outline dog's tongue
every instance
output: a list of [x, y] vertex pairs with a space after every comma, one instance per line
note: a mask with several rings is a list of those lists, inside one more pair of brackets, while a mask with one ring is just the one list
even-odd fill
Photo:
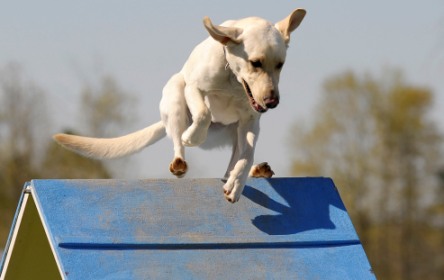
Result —
[[257, 112], [262, 113], [266, 112], [268, 108], [265, 108], [258, 104], [254, 99], [255, 98], [252, 98], [250, 99], [251, 105]]

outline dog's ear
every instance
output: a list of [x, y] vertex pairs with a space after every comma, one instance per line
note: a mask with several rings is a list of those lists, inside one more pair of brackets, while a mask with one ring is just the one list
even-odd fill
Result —
[[290, 33], [296, 29], [299, 26], [307, 12], [303, 9], [296, 9], [288, 16], [284, 19], [275, 24], [275, 27], [279, 30], [283, 37], [286, 44], [288, 44], [290, 40]]
[[215, 26], [212, 23], [209, 17], [204, 17], [203, 23], [212, 38], [218, 41], [222, 44], [225, 45], [229, 42], [240, 43], [241, 41], [239, 38], [243, 30], [240, 28], [233, 27]]

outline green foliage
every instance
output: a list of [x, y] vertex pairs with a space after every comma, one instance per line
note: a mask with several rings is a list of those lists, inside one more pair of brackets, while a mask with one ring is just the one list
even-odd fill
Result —
[[53, 141], [48, 146], [45, 156], [42, 162], [42, 168], [41, 172], [42, 178], [49, 179], [79, 179], [110, 178], [113, 176], [100, 161], [89, 159], [69, 151], [63, 148]]
[[[47, 179], [54, 178], [74, 179], [111, 178], [112, 174], [105, 165], [101, 162], [79, 156], [58, 146], [50, 137], [47, 111], [45, 105], [45, 92], [33, 83], [24, 78], [23, 72], [17, 64], [11, 64], [0, 70], [0, 248], [4, 246], [23, 186], [28, 180], [43, 178]], [[104, 133], [117, 123], [122, 125], [127, 119], [127, 115], [121, 112], [122, 108], [128, 107], [125, 98], [126, 94], [111, 77], [102, 80], [99, 90], [94, 90], [90, 87], [85, 87], [83, 94], [83, 101], [87, 110], [83, 111], [82, 115], [90, 126], [89, 130], [99, 133]]]
[[83, 89], [81, 94], [82, 112], [83, 121], [88, 124], [89, 128], [88, 133], [97, 137], [106, 137], [117, 127], [121, 127], [131, 121], [134, 109], [133, 98], [119, 86], [117, 82], [110, 76], [103, 77], [98, 86], [86, 85]]
[[[442, 213], [429, 211], [443, 206], [442, 192], [438, 192], [439, 188], [438, 169], [443, 166], [442, 157], [443, 139], [434, 122], [429, 118], [428, 114], [433, 104], [433, 95], [429, 89], [410, 85], [404, 81], [399, 71], [386, 71], [379, 80], [369, 75], [359, 76], [351, 72], [344, 73], [327, 80], [324, 86], [323, 94], [314, 117], [314, 123], [309, 126], [295, 125], [292, 136], [295, 149], [292, 170], [295, 175], [315, 176], [331, 176], [339, 187], [340, 191], [365, 247], [377, 276], [383, 279], [441, 279], [444, 265], [444, 245], [443, 224], [437, 225], [435, 221], [443, 218]], [[434, 262], [427, 262], [428, 258], [434, 259]]]

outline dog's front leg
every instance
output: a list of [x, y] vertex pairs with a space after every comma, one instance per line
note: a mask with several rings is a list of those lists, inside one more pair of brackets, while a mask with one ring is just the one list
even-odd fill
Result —
[[233, 156], [238, 155], [238, 158], [233, 168], [230, 173], [227, 181], [224, 187], [225, 196], [228, 201], [233, 203], [238, 201], [243, 190], [251, 167], [253, 163], [255, 146], [259, 132], [259, 118], [252, 118], [245, 121], [240, 121], [237, 131], [237, 146], [235, 148]]
[[188, 128], [182, 135], [182, 143], [186, 146], [197, 146], [203, 143], [206, 139], [208, 131], [209, 126], [211, 122], [211, 114], [209, 110], [204, 101], [204, 93], [194, 85], [187, 85], [185, 88], [185, 98], [189, 109], [192, 116], [192, 124]]
[[232, 144], [233, 144], [232, 148], [232, 152], [231, 156], [230, 161], [225, 174], [224, 177], [225, 180], [228, 180], [229, 176], [230, 176], [231, 172], [234, 168], [239, 158], [238, 138], [236, 129], [233, 133], [231, 136], [232, 136]]

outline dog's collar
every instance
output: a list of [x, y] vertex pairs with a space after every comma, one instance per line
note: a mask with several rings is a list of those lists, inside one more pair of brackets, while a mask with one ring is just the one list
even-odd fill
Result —
[[223, 46], [224, 57], [225, 57], [226, 62], [227, 62], [225, 66], [225, 70], [226, 70], [230, 69], [231, 70], [230, 66], [228, 61], [226, 57], [226, 46]]
[[230, 76], [230, 80], [237, 81], [235, 82], [241, 83], [241, 80], [243, 80], [239, 78], [237, 74], [231, 67], [228, 61], [227, 57], [226, 53], [227, 54], [226, 46], [223, 46], [223, 50], [226, 63], [225, 67], [225, 71], [229, 71]]

